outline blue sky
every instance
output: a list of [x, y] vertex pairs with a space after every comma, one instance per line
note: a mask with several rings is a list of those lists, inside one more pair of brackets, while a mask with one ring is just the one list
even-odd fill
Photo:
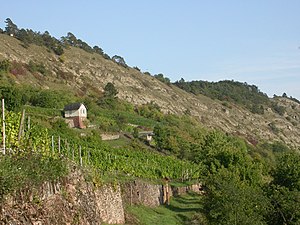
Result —
[[36, 31], [48, 31], [54, 36], [59, 38], [69, 32], [91, 45], [98, 45], [111, 56], [116, 54], [122, 56], [130, 66], [137, 66], [144, 71], [148, 71], [152, 74], [162, 73], [173, 81], [179, 80], [182, 76], [185, 80], [204, 80], [215, 81], [227, 79], [239, 81], [257, 85], [261, 90], [269, 95], [286, 93], [300, 99], [300, 0], [189, 0], [116, 0], [112, 1], [96, 0], [78, 1], [60, 0], [44, 1], [36, 0], [18, 1], [14, 0], [8, 1], [1, 1], [0, 27], [5, 28], [4, 20], [9, 17], [21, 28], [31, 28]]

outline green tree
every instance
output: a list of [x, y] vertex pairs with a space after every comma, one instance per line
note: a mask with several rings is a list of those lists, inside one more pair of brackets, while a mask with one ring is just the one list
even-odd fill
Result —
[[5, 31], [8, 35], [12, 35], [17, 36], [17, 35], [19, 31], [19, 30], [16, 24], [14, 24], [12, 20], [9, 18], [8, 17], [5, 21], [6, 24]]
[[154, 131], [154, 136], [153, 138], [156, 144], [156, 147], [160, 150], [164, 150], [169, 149], [169, 141], [170, 131], [165, 127], [161, 125], [156, 125], [154, 128], [153, 133]]
[[102, 49], [103, 48], [101, 48], [98, 46], [94, 46], [93, 48], [94, 52], [98, 54], [103, 55], [104, 53]]
[[0, 72], [3, 71], [1, 72], [8, 73], [11, 66], [11, 64], [9, 60], [5, 59], [6, 60], [2, 60], [0, 63]]
[[269, 187], [268, 192], [269, 197], [272, 203], [273, 208], [269, 215], [270, 225], [274, 225], [289, 224], [293, 225], [300, 224], [300, 155], [295, 152], [289, 152], [285, 153], [279, 157], [276, 167], [272, 174], [274, 178]]
[[296, 225], [300, 224], [300, 191], [298, 190], [291, 190], [288, 188], [283, 186], [277, 185], [271, 185], [269, 188], [268, 192], [270, 200], [272, 205], [272, 209], [269, 214], [268, 219], [268, 221], [269, 225], [284, 225], [282, 224], [291, 225]]
[[279, 159], [276, 168], [273, 173], [273, 177], [274, 179], [272, 183], [276, 185], [278, 185], [286, 187], [290, 189], [290, 190], [297, 189], [295, 190], [300, 190], [300, 154], [292, 152], [290, 152], [282, 155]]
[[169, 78], [168, 77], [164, 77], [164, 75], [160, 73], [155, 75], [154, 76], [154, 77], [164, 83], [169, 84], [171, 83]]
[[116, 98], [116, 96], [118, 93], [118, 92], [113, 83], [109, 82], [109, 84], [108, 82], [104, 88], [104, 96], [107, 97], [112, 98]]
[[116, 55], [115, 54], [112, 58], [112, 60], [116, 62], [118, 64], [126, 68], [128, 67], [128, 66], [125, 61], [123, 57]]
[[138, 138], [139, 136], [139, 131], [137, 127], [134, 127], [133, 132], [133, 136], [134, 138]]
[[100, 106], [106, 108], [112, 109], [116, 109], [118, 102], [117, 96], [118, 92], [114, 85], [110, 81], [109, 84], [108, 82], [104, 88], [104, 95], [99, 99], [98, 104]]
[[266, 224], [265, 217], [268, 213], [270, 206], [269, 200], [264, 194], [262, 190], [259, 186], [252, 186], [247, 183], [249, 182], [241, 181], [239, 174], [230, 171], [224, 168], [223, 168], [218, 171], [218, 173], [209, 175], [205, 182], [208, 189], [208, 195], [205, 197], [204, 208], [211, 225], [262, 225]]
[[13, 86], [2, 86], [4, 87], [0, 87], [0, 91], [1, 97], [5, 99], [5, 106], [7, 110], [11, 111], [15, 111], [19, 110], [24, 103], [22, 100], [22, 97], [23, 95], [21, 91]]

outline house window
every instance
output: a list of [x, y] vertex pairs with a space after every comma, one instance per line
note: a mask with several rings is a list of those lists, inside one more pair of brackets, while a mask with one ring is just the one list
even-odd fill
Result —
[[82, 109], [82, 114], [85, 114], [85, 109]]

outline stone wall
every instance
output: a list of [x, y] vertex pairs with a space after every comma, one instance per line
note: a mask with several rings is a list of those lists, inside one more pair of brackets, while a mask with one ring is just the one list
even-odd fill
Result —
[[124, 202], [130, 205], [143, 205], [151, 207], [155, 207], [160, 205], [163, 204], [163, 187], [162, 185], [154, 184], [150, 184], [142, 181], [136, 180], [137, 181], [130, 182], [122, 185], [122, 197]]
[[124, 209], [121, 194], [121, 189], [119, 185], [114, 186], [110, 185], [105, 185], [95, 191], [96, 195], [96, 199], [97, 204], [100, 214], [100, 218], [104, 221], [109, 224], [122, 224], [125, 222], [124, 215]]
[[2, 210], [0, 213], [0, 224], [28, 225], [57, 224], [70, 224], [91, 225], [102, 224], [102, 222], [110, 224], [125, 224], [125, 219], [120, 187], [119, 185], [113, 186], [107, 185], [97, 188], [93, 185], [85, 180], [83, 175], [79, 171], [75, 171], [67, 177], [56, 182], [46, 182], [38, 188], [30, 188], [17, 192], [12, 195], [8, 196], [2, 205]]
[[173, 196], [179, 196], [185, 194], [190, 191], [200, 194], [204, 194], [203, 185], [200, 183], [196, 184], [193, 184], [189, 186], [185, 186], [179, 187], [171, 186]]
[[120, 135], [118, 134], [113, 135], [115, 134], [101, 134], [101, 139], [104, 140], [116, 140], [120, 138]]
[[166, 204], [170, 196], [184, 194], [188, 191], [192, 191], [201, 193], [201, 184], [196, 184], [186, 187], [172, 187], [165, 185], [153, 184], [138, 180], [119, 185], [107, 184], [96, 188], [91, 182], [87, 182], [80, 170], [74, 169], [68, 176], [55, 182], [46, 182], [38, 188], [29, 187], [6, 197], [1, 207], [0, 216], [0, 224], [28, 225], [57, 224], [70, 224], [91, 225], [102, 224], [103, 222], [107, 224], [125, 224], [124, 207], [125, 204], [132, 205], [142, 205], [150, 207], [155, 207], [162, 204]]

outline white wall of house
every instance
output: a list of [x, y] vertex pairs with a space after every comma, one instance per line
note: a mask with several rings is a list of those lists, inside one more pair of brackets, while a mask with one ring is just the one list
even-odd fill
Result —
[[79, 116], [80, 117], [85, 117], [86, 119], [87, 115], [87, 112], [86, 107], [82, 104], [78, 110], [75, 110], [65, 111], [65, 118], [71, 117], [75, 117]]

